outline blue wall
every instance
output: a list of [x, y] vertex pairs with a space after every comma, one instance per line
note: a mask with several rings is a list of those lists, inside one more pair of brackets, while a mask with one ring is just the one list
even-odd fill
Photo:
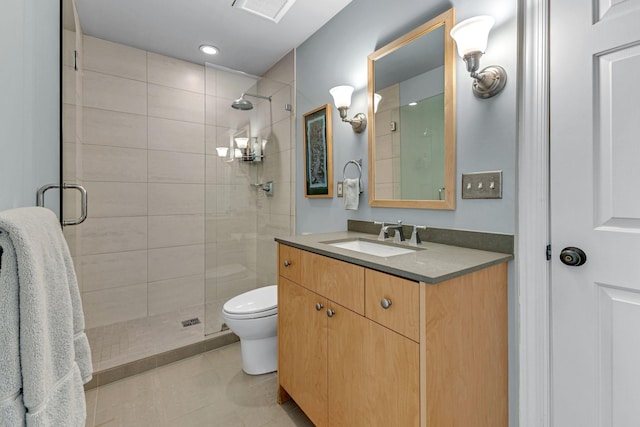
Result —
[[[344, 230], [348, 219], [377, 220], [394, 221], [400, 219], [409, 224], [419, 224], [438, 227], [510, 233], [515, 233], [516, 149], [516, 131], [517, 37], [516, 2], [504, 0], [481, 2], [470, 0], [444, 1], [404, 0], [400, 3], [386, 0], [354, 0], [347, 7], [297, 49], [297, 160], [296, 185], [297, 233]], [[337, 110], [333, 106], [333, 146], [334, 182], [342, 179], [342, 168], [348, 160], [362, 158], [364, 162], [365, 192], [361, 197], [359, 211], [347, 211], [342, 208], [342, 198], [324, 199], [308, 199], [304, 197], [303, 180], [302, 115], [324, 104], [333, 104], [328, 89], [340, 84], [348, 84], [355, 87], [349, 118], [359, 112], [367, 112], [367, 55], [451, 7], [456, 7], [456, 23], [475, 15], [487, 14], [496, 17], [496, 25], [490, 35], [487, 52], [481, 61], [481, 67], [496, 64], [503, 66], [508, 74], [507, 86], [499, 96], [485, 101], [475, 98], [471, 90], [471, 79], [466, 71], [464, 63], [456, 54], [457, 84], [457, 206], [455, 211], [376, 208], [369, 207], [367, 201], [367, 133], [355, 134], [349, 125], [341, 122]], [[503, 200], [462, 200], [460, 194], [461, 173], [503, 169]]]
[[[517, 83], [517, 2], [509, 0], [490, 0], [483, 2], [472, 0], [441, 1], [407, 0], [392, 2], [388, 0], [355, 0], [300, 46], [296, 52], [296, 113], [297, 117], [296, 220], [296, 234], [345, 230], [348, 219], [395, 221], [401, 219], [406, 224], [515, 234], [516, 203]], [[476, 15], [493, 15], [497, 22], [490, 35], [487, 50], [481, 61], [481, 67], [495, 64], [504, 67], [508, 75], [507, 85], [501, 94], [488, 100], [476, 99], [471, 90], [472, 80], [466, 71], [464, 62], [456, 54], [457, 168], [456, 178], [457, 198], [455, 211], [375, 208], [368, 207], [368, 193], [361, 195], [359, 211], [347, 211], [342, 208], [343, 198], [309, 199], [304, 197], [303, 181], [302, 114], [325, 104], [333, 104], [329, 89], [342, 83], [356, 87], [348, 117], [367, 110], [367, 55], [451, 7], [456, 8], [456, 23]], [[368, 157], [367, 133], [355, 134], [349, 125], [341, 122], [337, 110], [332, 106], [334, 181], [341, 180], [343, 166], [349, 159], [364, 159], [363, 176], [366, 192], [369, 186], [366, 181]], [[515, 288], [514, 262], [509, 264], [509, 372], [510, 426], [518, 426], [518, 390], [517, 299]], [[460, 193], [461, 173], [503, 170], [503, 200], [462, 200]]]

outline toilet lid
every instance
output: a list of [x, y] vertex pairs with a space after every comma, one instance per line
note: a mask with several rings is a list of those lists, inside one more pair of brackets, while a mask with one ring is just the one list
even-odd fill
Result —
[[277, 307], [277, 285], [272, 285], [259, 288], [246, 292], [231, 299], [224, 304], [223, 309], [226, 313], [243, 315], [263, 312], [271, 310]]

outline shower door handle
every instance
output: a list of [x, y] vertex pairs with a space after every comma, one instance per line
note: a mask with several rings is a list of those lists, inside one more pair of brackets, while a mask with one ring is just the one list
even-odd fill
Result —
[[86, 189], [82, 186], [77, 184], [69, 184], [63, 183], [61, 187], [59, 184], [48, 184], [38, 188], [36, 205], [44, 208], [44, 195], [46, 191], [55, 188], [62, 188], [63, 190], [70, 189], [78, 190], [81, 194], [81, 210], [80, 217], [70, 220], [62, 220], [62, 226], [76, 225], [80, 224], [86, 220], [88, 209], [88, 198]]

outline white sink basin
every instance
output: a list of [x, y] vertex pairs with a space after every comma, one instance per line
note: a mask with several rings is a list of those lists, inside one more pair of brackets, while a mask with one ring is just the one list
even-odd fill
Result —
[[363, 240], [349, 240], [351, 241], [329, 242], [325, 242], [330, 245], [336, 247], [376, 256], [383, 257], [387, 257], [413, 253], [417, 250], [386, 245]]

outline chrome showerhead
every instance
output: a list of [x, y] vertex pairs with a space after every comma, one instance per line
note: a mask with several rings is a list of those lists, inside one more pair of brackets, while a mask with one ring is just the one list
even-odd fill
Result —
[[244, 93], [241, 97], [233, 101], [231, 105], [233, 109], [241, 110], [246, 111], [244, 110], [249, 110], [253, 109], [253, 104], [249, 101], [244, 98]]
[[232, 102], [231, 106], [235, 109], [244, 111], [253, 109], [253, 104], [249, 101], [245, 99], [245, 96], [249, 96], [257, 98], [266, 99], [271, 103], [271, 97], [264, 96], [256, 94], [248, 93], [242, 93], [241, 97]]

